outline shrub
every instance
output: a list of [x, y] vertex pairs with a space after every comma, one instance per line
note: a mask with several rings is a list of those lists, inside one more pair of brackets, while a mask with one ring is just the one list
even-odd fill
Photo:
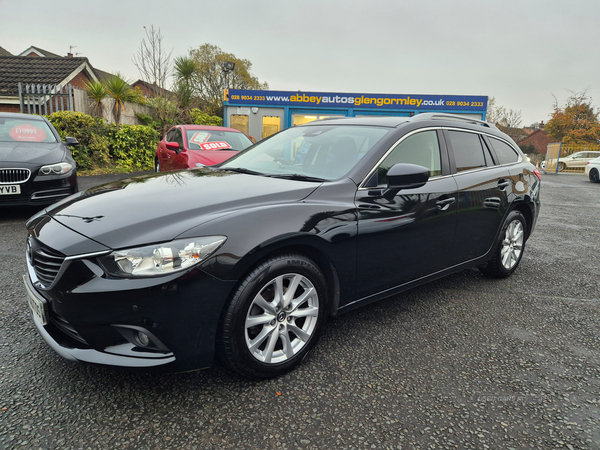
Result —
[[157, 131], [150, 127], [142, 125], [121, 125], [114, 135], [111, 143], [112, 152], [111, 150], [112, 159], [118, 168], [129, 170], [142, 170], [151, 169], [154, 165], [154, 156], [159, 140], [159, 136]]
[[79, 140], [80, 145], [71, 147], [71, 151], [79, 169], [87, 170], [101, 168], [116, 168], [127, 171], [152, 169], [154, 162], [154, 154], [159, 141], [158, 132], [151, 127], [142, 125], [123, 125], [118, 129], [115, 124], [108, 124], [104, 121], [80, 112], [60, 111], [48, 116], [49, 121], [54, 125], [62, 139], [71, 136]]
[[217, 116], [213, 116], [197, 108], [193, 108], [190, 112], [191, 119], [193, 124], [200, 125], [204, 125], [223, 126], [223, 118]]

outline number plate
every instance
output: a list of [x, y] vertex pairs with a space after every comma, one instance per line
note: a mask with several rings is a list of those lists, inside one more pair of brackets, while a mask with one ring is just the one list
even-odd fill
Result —
[[46, 301], [38, 297], [38, 295], [34, 292], [33, 292], [28, 283], [25, 274], [24, 281], [28, 296], [28, 303], [31, 310], [34, 316], [39, 320], [42, 325], [47, 325]]
[[12, 195], [19, 194], [21, 193], [20, 186], [18, 185], [0, 185], [0, 195]]

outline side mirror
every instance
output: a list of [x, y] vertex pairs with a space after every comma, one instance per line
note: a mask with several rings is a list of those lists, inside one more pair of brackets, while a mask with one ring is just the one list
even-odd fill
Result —
[[397, 190], [406, 189], [414, 189], [424, 186], [428, 181], [430, 174], [430, 170], [423, 166], [405, 163], [394, 164], [388, 171], [387, 174], [388, 189], [393, 189]]
[[71, 146], [79, 145], [79, 143], [77, 139], [73, 137], [66, 137], [65, 140], [66, 145]]
[[167, 149], [172, 150], [176, 152], [179, 152], [180, 148], [180, 144], [176, 142], [166, 142], [165, 144]]

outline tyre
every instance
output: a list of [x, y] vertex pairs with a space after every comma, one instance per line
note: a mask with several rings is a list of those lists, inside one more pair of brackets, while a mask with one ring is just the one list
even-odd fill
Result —
[[589, 179], [592, 183], [596, 183], [600, 182], [600, 175], [597, 169], [593, 168], [595, 169], [591, 169], [589, 173]]
[[562, 171], [566, 169], [566, 164], [561, 162], [558, 165], [558, 171]]
[[155, 172], [160, 172], [161, 170], [160, 163], [158, 159], [159, 158], [155, 158]]
[[515, 210], [510, 212], [503, 224], [501, 231], [499, 240], [496, 244], [492, 258], [487, 264], [479, 267], [479, 270], [486, 275], [498, 278], [504, 278], [512, 274], [519, 264], [521, 260], [525, 246], [525, 239], [526, 221], [524, 217], [520, 212]]
[[327, 299], [325, 278], [316, 264], [304, 256], [292, 254], [274, 256], [256, 267], [244, 278], [228, 303], [221, 319], [217, 339], [217, 352], [220, 359], [227, 365], [241, 375], [254, 379], [261, 379], [273, 377], [286, 373], [301, 363], [315, 345], [324, 323]]

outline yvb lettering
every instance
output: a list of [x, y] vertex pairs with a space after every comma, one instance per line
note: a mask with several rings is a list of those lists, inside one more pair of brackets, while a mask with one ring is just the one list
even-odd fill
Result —
[[18, 186], [0, 186], [0, 194], [16, 194], [20, 192], [20, 190]]

